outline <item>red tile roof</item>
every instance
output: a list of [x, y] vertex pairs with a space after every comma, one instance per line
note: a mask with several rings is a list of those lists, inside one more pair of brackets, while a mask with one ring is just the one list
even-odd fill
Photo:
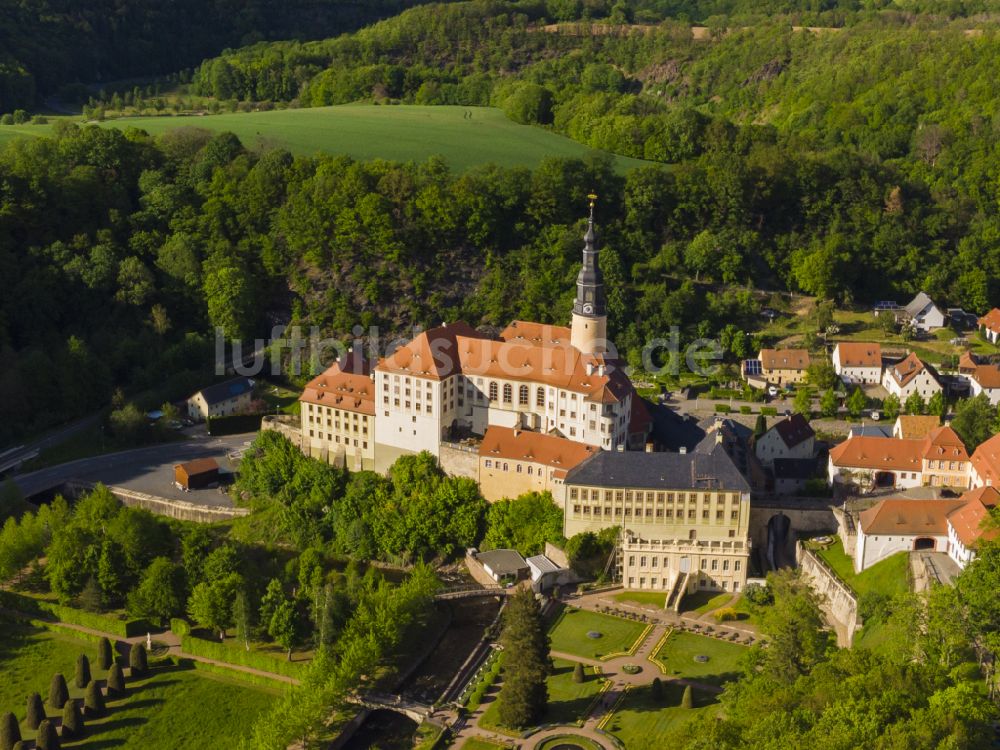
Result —
[[759, 354], [763, 370], [806, 370], [810, 363], [810, 355], [806, 349], [762, 349]]
[[900, 387], [904, 386], [908, 383], [922, 371], [927, 370], [926, 366], [915, 353], [910, 353], [905, 359], [890, 368], [890, 372]]
[[541, 464], [558, 469], [563, 472], [567, 471], [598, 452], [599, 448], [556, 436], [542, 433], [497, 426], [489, 426], [483, 438], [479, 451], [480, 458], [497, 458]]
[[984, 364], [982, 365], [977, 365], [974, 370], [970, 373], [970, 377], [974, 380], [984, 389], [995, 389], [1000, 388], [1000, 366]]
[[951, 427], [945, 426], [937, 428], [921, 439], [911, 439], [864, 436], [852, 437], [831, 449], [829, 455], [835, 466], [908, 471], [922, 470], [922, 459], [968, 461], [969, 456], [961, 440]]
[[856, 342], [838, 342], [836, 346], [836, 353], [842, 367], [881, 367], [882, 361], [882, 351], [879, 343]]
[[977, 447], [972, 456], [972, 467], [981, 479], [983, 483], [987, 485], [1000, 486], [1000, 433], [990, 438]]
[[369, 415], [375, 415], [375, 387], [370, 376], [370, 365], [361, 357], [348, 354], [306, 385], [298, 401]]
[[900, 433], [899, 437], [909, 439], [919, 439], [925, 437], [940, 426], [940, 420], [937, 416], [921, 415], [899, 415], [898, 420], [900, 429]]
[[1000, 534], [1000, 530], [996, 529], [983, 530], [983, 522], [989, 515], [989, 511], [1000, 503], [1000, 491], [990, 486], [968, 491], [959, 498], [964, 504], [949, 514], [947, 520], [954, 529], [957, 537], [966, 548], [974, 548], [978, 543], [980, 539], [995, 539]]
[[979, 318], [978, 322], [980, 327], [984, 327], [989, 330], [995, 332], [1000, 332], [1000, 309], [996, 308], [993, 308], [985, 315]]
[[886, 499], [860, 513], [860, 528], [865, 535], [925, 535], [946, 536], [948, 515], [959, 508], [964, 504], [962, 500], [930, 500]]

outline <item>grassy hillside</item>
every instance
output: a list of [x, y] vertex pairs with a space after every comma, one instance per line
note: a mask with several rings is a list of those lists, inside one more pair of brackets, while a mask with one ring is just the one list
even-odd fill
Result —
[[[320, 152], [349, 155], [364, 160], [378, 158], [397, 161], [421, 161], [433, 155], [441, 155], [456, 172], [490, 162], [503, 166], [535, 167], [545, 156], [584, 158], [595, 151], [565, 137], [537, 128], [513, 123], [499, 109], [452, 106], [398, 106], [352, 105], [307, 109], [189, 117], [126, 118], [105, 123], [107, 127], [137, 127], [156, 135], [180, 127], [195, 127], [235, 133], [247, 147], [274, 146], [285, 148], [295, 154], [310, 155]], [[0, 144], [19, 136], [48, 134], [52, 126], [0, 126]], [[628, 157], [614, 157], [620, 173], [646, 162]]]

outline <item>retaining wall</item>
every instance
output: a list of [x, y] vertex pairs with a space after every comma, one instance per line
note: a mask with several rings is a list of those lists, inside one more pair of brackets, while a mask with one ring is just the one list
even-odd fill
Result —
[[[201, 523], [212, 523], [250, 515], [250, 508], [227, 506], [208, 506], [150, 495], [120, 487], [110, 486], [109, 491], [126, 506], [142, 508], [155, 514], [180, 520]], [[66, 484], [67, 493], [77, 495], [92, 490], [94, 485], [85, 482], [71, 482]]]
[[796, 547], [797, 564], [815, 589], [827, 599], [824, 608], [839, 637], [842, 633], [847, 642], [839, 644], [847, 647], [851, 646], [855, 633], [862, 625], [858, 611], [857, 595], [833, 571], [818, 555], [807, 549], [800, 541]]

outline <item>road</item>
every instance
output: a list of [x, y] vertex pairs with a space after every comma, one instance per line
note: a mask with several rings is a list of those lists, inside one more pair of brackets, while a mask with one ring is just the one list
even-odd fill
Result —
[[23, 462], [35, 457], [44, 450], [64, 442], [78, 433], [88, 429], [99, 422], [101, 413], [94, 413], [51, 431], [40, 438], [25, 444], [9, 453], [3, 453], [3, 459], [0, 463], [0, 472], [15, 468]]
[[77, 460], [13, 477], [15, 483], [27, 497], [49, 489], [72, 479], [118, 486], [153, 495], [211, 506], [232, 506], [229, 495], [208, 489], [190, 492], [179, 491], [173, 484], [173, 465], [197, 458], [215, 457], [223, 471], [233, 469], [227, 456], [228, 452], [255, 438], [256, 432], [216, 438], [205, 435], [187, 441], [161, 444]]

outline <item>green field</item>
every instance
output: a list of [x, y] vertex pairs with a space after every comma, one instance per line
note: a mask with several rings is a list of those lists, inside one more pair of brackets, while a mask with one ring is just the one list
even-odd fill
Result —
[[[601, 690], [602, 682], [593, 667], [584, 667], [585, 680], [581, 683], [575, 683], [572, 678], [575, 662], [559, 659], [553, 659], [554, 671], [547, 679], [548, 691], [548, 707], [542, 722], [546, 724], [573, 724], [584, 718], [595, 697]], [[498, 703], [495, 699], [480, 718], [480, 726], [500, 729], [498, 717]]]
[[819, 548], [813, 549], [836, 573], [844, 581], [859, 595], [871, 592], [880, 593], [890, 597], [909, 591], [907, 572], [910, 557], [904, 552], [899, 552], [877, 563], [859, 574], [854, 573], [853, 561], [845, 552], [840, 538], [836, 537], [834, 543], [825, 549]]
[[604, 729], [617, 737], [628, 750], [659, 750], [667, 746], [666, 741], [672, 732], [714, 704], [712, 697], [697, 690], [693, 691], [694, 709], [679, 708], [684, 688], [680, 683], [665, 681], [663, 685], [663, 702], [657, 702], [653, 700], [648, 686], [630, 690]]
[[614, 595], [614, 599], [619, 602], [624, 602], [655, 606], [661, 609], [664, 608], [667, 592], [663, 591], [658, 592], [654, 591], [624, 591]]
[[[741, 660], [747, 652], [747, 647], [717, 639], [681, 631], [675, 631], [668, 638], [655, 655], [655, 659], [665, 666], [668, 674], [714, 685], [718, 685], [737, 678], [742, 671], [740, 665]], [[703, 655], [709, 657], [707, 662], [702, 663], [695, 660], [696, 655]]]
[[[281, 147], [301, 156], [320, 152], [346, 154], [361, 160], [381, 158], [396, 161], [422, 161], [433, 155], [441, 155], [456, 172], [487, 163], [510, 167], [534, 167], [546, 156], [582, 158], [597, 152], [568, 138], [537, 127], [515, 124], [498, 109], [454, 106], [402, 106], [348, 105], [330, 107], [219, 115], [128, 118], [105, 121], [104, 127], [137, 127], [154, 134], [181, 127], [195, 127], [235, 133], [247, 147]], [[0, 126], [0, 145], [18, 136], [47, 134], [51, 125]], [[615, 155], [616, 168], [621, 172], [648, 162]]]
[[[111, 747], [144, 749], [158, 747], [234, 747], [258, 714], [272, 703], [276, 693], [248, 687], [243, 684], [206, 676], [192, 669], [166, 666], [155, 668], [148, 678], [126, 681], [127, 695], [123, 700], [110, 702], [108, 715], [88, 722], [84, 740], [63, 746], [85, 750]], [[96, 667], [96, 646], [92, 643], [21, 624], [4, 621], [0, 623], [0, 675], [0, 711], [12, 710], [20, 720], [24, 720], [26, 697], [32, 692], [39, 692], [45, 701], [52, 673], [62, 672], [67, 679], [72, 697], [81, 698], [84, 691], [72, 685], [77, 656], [84, 652], [91, 659], [94, 678], [103, 679]], [[35, 733], [22, 723], [21, 732], [26, 739]]]
[[[632, 647], [646, 628], [644, 624], [613, 616], [567, 607], [563, 611], [549, 631], [551, 650], [591, 659], [599, 659], [610, 654], [625, 652]], [[600, 638], [592, 639], [587, 635], [591, 630], [602, 634]]]

